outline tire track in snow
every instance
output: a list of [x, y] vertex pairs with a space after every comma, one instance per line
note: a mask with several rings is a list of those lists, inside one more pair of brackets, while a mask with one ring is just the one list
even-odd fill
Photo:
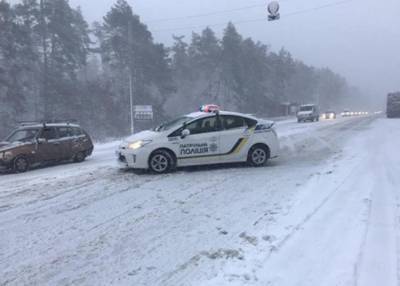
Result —
[[[360, 275], [360, 266], [362, 262], [364, 257], [364, 253], [367, 240], [367, 235], [368, 235], [371, 216], [372, 210], [372, 203], [370, 199], [364, 199], [366, 200], [367, 208], [366, 219], [365, 223], [366, 223], [362, 239], [359, 250], [358, 251], [357, 259], [354, 265], [353, 278], [353, 285], [356, 286], [362, 286], [364, 285], [359, 285], [358, 282]], [[368, 197], [371, 197], [371, 193], [370, 196]]]

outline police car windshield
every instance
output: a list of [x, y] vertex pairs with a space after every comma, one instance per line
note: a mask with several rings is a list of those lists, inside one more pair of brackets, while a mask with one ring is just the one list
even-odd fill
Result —
[[33, 141], [36, 137], [39, 131], [39, 129], [21, 129], [23, 130], [18, 130], [12, 133], [6, 140], [6, 142], [14, 143], [17, 142], [29, 142]]
[[187, 122], [193, 118], [186, 116], [182, 117], [180, 117], [171, 121], [166, 123], [159, 126], [154, 129], [156, 132], [160, 132], [167, 131], [174, 127], [183, 125], [186, 121]]

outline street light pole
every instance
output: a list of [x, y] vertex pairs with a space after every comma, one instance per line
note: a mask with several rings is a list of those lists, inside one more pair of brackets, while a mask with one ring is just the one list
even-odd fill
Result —
[[130, 99], [130, 110], [131, 128], [131, 134], [134, 134], [134, 114], [133, 97], [133, 83], [132, 70], [130, 67], [129, 72], [129, 81]]
[[131, 134], [134, 134], [135, 130], [135, 126], [134, 101], [134, 81], [133, 77], [134, 69], [134, 55], [131, 53], [134, 53], [134, 50], [132, 46], [132, 34], [131, 19], [129, 15], [128, 22], [128, 42], [129, 48], [128, 46], [129, 60], [129, 86], [130, 108], [130, 124]]

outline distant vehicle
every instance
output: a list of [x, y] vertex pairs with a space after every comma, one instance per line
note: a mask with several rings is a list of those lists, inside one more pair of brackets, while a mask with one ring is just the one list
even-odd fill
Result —
[[332, 111], [328, 111], [321, 114], [321, 119], [328, 120], [332, 120], [337, 118], [336, 112]]
[[400, 118], [400, 92], [395, 92], [397, 93], [391, 93], [388, 95], [387, 102], [387, 117], [390, 118]]
[[348, 110], [346, 110], [341, 113], [342, 117], [349, 117], [354, 115], [354, 113]]
[[299, 112], [297, 114], [297, 119], [299, 123], [301, 122], [312, 121], [310, 122], [319, 121], [320, 116], [318, 107], [314, 104], [306, 104], [308, 105], [304, 105], [300, 106]]
[[49, 124], [43, 123], [27, 123], [20, 126], [7, 137], [4, 142], [0, 142], [0, 169], [8, 169], [18, 173], [27, 172], [32, 166], [40, 165], [52, 162], [57, 162], [71, 160], [75, 162], [81, 162], [91, 155], [93, 150], [93, 145], [90, 137], [79, 125], [66, 123], [53, 123]]
[[244, 114], [219, 110], [214, 104], [202, 107], [200, 111], [183, 116], [161, 125], [153, 130], [145, 131], [134, 135], [124, 140], [117, 151], [118, 160], [121, 168], [150, 170], [155, 173], [160, 174], [172, 171], [179, 167], [240, 162], [247, 162], [254, 167], [264, 166], [268, 160], [278, 156], [279, 145], [278, 138], [273, 122], [260, 119]]

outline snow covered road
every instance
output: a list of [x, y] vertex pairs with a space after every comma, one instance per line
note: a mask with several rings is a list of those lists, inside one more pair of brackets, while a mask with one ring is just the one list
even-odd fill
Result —
[[306, 124], [298, 124], [290, 120], [279, 122], [277, 126], [282, 142], [282, 156], [265, 168], [255, 169], [240, 165], [236, 166], [185, 169], [173, 174], [158, 176], [119, 171], [114, 161], [115, 142], [99, 146], [91, 159], [80, 165], [71, 164], [36, 170], [22, 175], [0, 175], [0, 285], [253, 285], [399, 285], [399, 202], [398, 197], [400, 166], [400, 121], [369, 117], [360, 117]]

